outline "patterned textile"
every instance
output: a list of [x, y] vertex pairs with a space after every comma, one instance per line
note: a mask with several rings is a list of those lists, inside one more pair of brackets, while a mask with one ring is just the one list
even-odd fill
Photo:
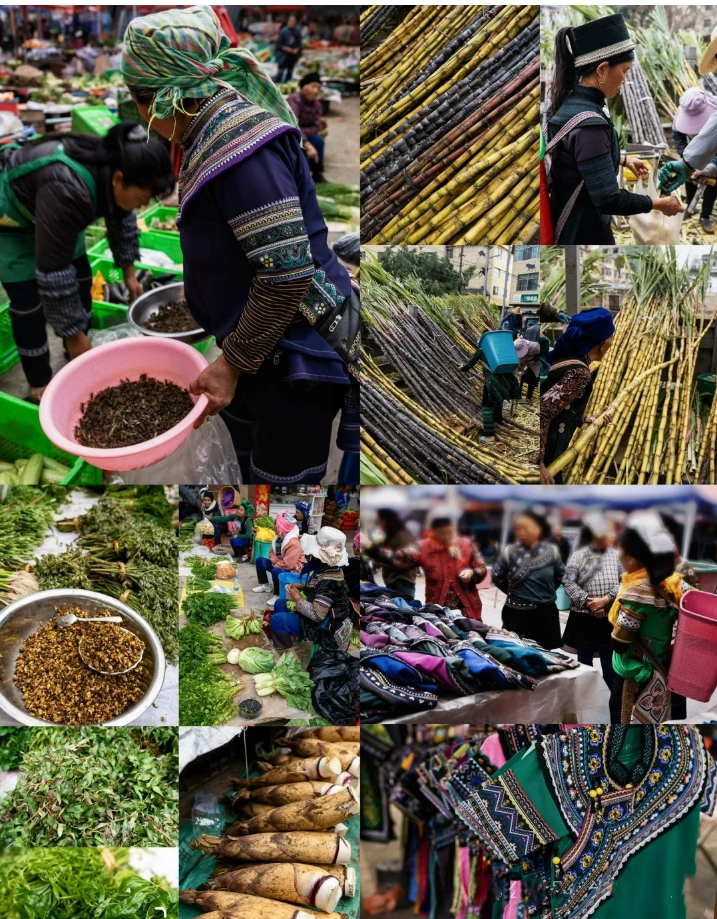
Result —
[[[552, 366], [548, 379], [541, 387], [540, 416], [540, 457], [545, 458], [549, 431], [554, 422], [558, 425], [554, 435], [561, 435], [561, 441], [567, 447], [573, 432], [582, 422], [583, 407], [579, 417], [574, 417], [571, 408], [577, 402], [586, 404], [590, 392], [592, 379], [589, 367], [585, 361], [576, 359]], [[551, 451], [549, 461], [557, 457], [559, 453]], [[551, 375], [555, 378], [555, 382], [551, 382]]]
[[565, 569], [560, 557], [558, 547], [551, 543], [541, 541], [532, 549], [517, 543], [508, 546], [502, 554], [497, 558], [493, 568], [492, 577], [493, 582], [501, 589], [509, 592], [513, 591], [525, 582], [532, 573], [544, 568], [550, 567], [555, 569], [556, 577], [559, 584]]
[[293, 197], [269, 204], [257, 210], [240, 215], [230, 222], [230, 226], [258, 276], [276, 282], [311, 277], [314, 271], [313, 262], [302, 214], [299, 198]]
[[203, 99], [213, 95], [219, 86], [227, 84], [249, 101], [291, 125], [296, 123], [293, 113], [281, 94], [255, 57], [246, 49], [232, 48], [213, 9], [207, 5], [185, 9], [171, 9], [131, 20], [125, 32], [121, 64], [122, 76], [129, 87], [157, 90], [150, 108], [151, 117], [171, 118], [176, 110], [184, 111], [184, 99]]
[[182, 166], [178, 183], [179, 201], [178, 226], [181, 222], [183, 210], [201, 188], [218, 175], [250, 156], [258, 149], [280, 135], [296, 129], [279, 118], [271, 115], [258, 106], [245, 101], [231, 90], [222, 90], [211, 97], [191, 123], [183, 142]]
[[36, 271], [36, 278], [46, 320], [52, 327], [59, 337], [68, 338], [87, 330], [87, 315], [81, 302], [76, 268], [72, 264], [65, 269], [49, 272]]
[[[542, 739], [537, 742], [538, 756], [559, 809], [574, 838], [572, 846], [562, 855], [560, 877], [554, 888], [555, 919], [585, 919], [611, 894], [613, 883], [632, 855], [683, 817], [702, 801], [708, 776], [708, 755], [701, 737], [694, 727], [663, 725], [644, 729], [643, 755], [629, 773], [618, 759], [628, 727], [597, 725]], [[595, 806], [589, 792], [602, 789]]]
[[115, 264], [121, 268], [127, 267], [138, 261], [140, 256], [138, 230], [135, 212], [124, 213], [120, 216], [114, 212], [105, 218], [107, 230], [107, 240], [114, 259]]
[[577, 549], [569, 557], [563, 582], [563, 586], [571, 601], [571, 609], [577, 610], [588, 615], [592, 615], [586, 605], [587, 599], [608, 596], [612, 602], [616, 598], [620, 585], [620, 580], [623, 572], [619, 560], [617, 550], [611, 547], [601, 551], [596, 550], [591, 544]]
[[[305, 588], [306, 599], [297, 602], [297, 612], [307, 620], [301, 622], [303, 632], [306, 638], [317, 644], [332, 648], [338, 647], [342, 650], [347, 651], [352, 629], [352, 609], [349, 602], [348, 593], [343, 571], [338, 567], [332, 567], [322, 564], [319, 569], [315, 569], [311, 574]], [[323, 625], [328, 616], [328, 625]]]

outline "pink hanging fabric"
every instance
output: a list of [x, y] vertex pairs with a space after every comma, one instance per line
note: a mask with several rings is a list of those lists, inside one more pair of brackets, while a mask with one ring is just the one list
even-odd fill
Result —
[[469, 847], [465, 846], [459, 849], [459, 872], [461, 891], [460, 907], [456, 915], [456, 919], [465, 919], [469, 903], [471, 859], [470, 851]]
[[496, 767], [502, 767], [507, 761], [503, 751], [498, 733], [496, 732], [485, 739], [481, 746], [480, 751], [483, 755], [487, 756]]

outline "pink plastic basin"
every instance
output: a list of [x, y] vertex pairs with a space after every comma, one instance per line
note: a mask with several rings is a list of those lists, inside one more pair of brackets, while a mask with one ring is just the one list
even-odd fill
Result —
[[195, 422], [207, 405], [207, 396], [192, 397], [195, 407], [181, 422], [158, 437], [126, 448], [102, 449], [86, 447], [75, 441], [74, 430], [81, 416], [80, 406], [88, 401], [90, 395], [110, 386], [116, 386], [123, 380], [136, 380], [144, 373], [162, 381], [168, 380], [186, 389], [208, 364], [205, 357], [189, 345], [173, 340], [139, 337], [113, 342], [97, 347], [70, 362], [53, 377], [40, 402], [40, 421], [45, 434], [59, 449], [82, 458], [103, 470], [124, 471], [140, 468], [158, 462], [173, 453], [186, 440]]
[[676, 640], [669, 671], [668, 685], [671, 690], [697, 701], [708, 702], [717, 688], [717, 596], [696, 590], [690, 590], [684, 594], [681, 600]]

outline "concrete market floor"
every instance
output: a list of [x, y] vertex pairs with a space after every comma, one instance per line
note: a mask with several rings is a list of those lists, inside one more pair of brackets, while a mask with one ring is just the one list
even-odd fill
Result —
[[[346, 97], [340, 105], [332, 103], [327, 119], [327, 126], [325, 174], [327, 181], [354, 185], [359, 183], [359, 97]], [[23, 400], [29, 395], [29, 387], [19, 362], [4, 374], [0, 375], [0, 390]], [[67, 363], [62, 342], [48, 325], [48, 331], [52, 368], [56, 372]], [[330, 483], [336, 483], [342, 454], [335, 446], [335, 436], [338, 426], [338, 417], [335, 423], [326, 481]], [[343, 235], [344, 229], [334, 229], [332, 223], [328, 238], [330, 244]], [[218, 356], [220, 350], [213, 345], [207, 352], [207, 358], [210, 362]]]

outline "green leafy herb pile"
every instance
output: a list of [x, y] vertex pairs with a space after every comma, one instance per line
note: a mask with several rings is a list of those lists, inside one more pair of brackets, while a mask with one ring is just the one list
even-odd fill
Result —
[[190, 576], [186, 582], [188, 592], [203, 591], [201, 592], [210, 590], [212, 586], [210, 581], [202, 577], [194, 576]]
[[194, 543], [195, 528], [196, 522], [192, 517], [184, 519], [179, 527], [178, 534], [179, 548], [185, 550], [191, 548]]
[[159, 919], [166, 914], [167, 919], [179, 919], [178, 892], [161, 879], [144, 880], [128, 863], [129, 853], [126, 848], [76, 848], [60, 849], [39, 848], [19, 850], [0, 857], [0, 901], [3, 907], [3, 919], [129, 919]]
[[273, 670], [265, 673], [257, 673], [254, 678], [258, 696], [269, 695], [276, 692], [283, 696], [292, 707], [314, 714], [311, 698], [311, 692], [314, 684], [308, 673], [304, 671], [300, 662], [292, 653], [286, 652], [280, 658]]
[[205, 560], [203, 557], [191, 555], [184, 560], [184, 564], [191, 569], [193, 575], [204, 578], [208, 580], [212, 580], [216, 578], [216, 571], [220, 560], [215, 558]]
[[34, 729], [20, 766], [23, 775], [16, 788], [0, 801], [0, 851], [26, 846], [43, 847], [101, 846], [106, 845], [176, 846], [178, 838], [178, 759], [175, 742], [177, 732], [175, 728], [148, 729], [138, 728], [55, 727]]
[[18, 769], [29, 743], [32, 729], [25, 727], [0, 727], [0, 771], [12, 771]]
[[111, 485], [106, 494], [85, 514], [75, 520], [60, 522], [58, 526], [66, 531], [78, 529], [81, 534], [77, 543], [58, 555], [45, 555], [37, 561], [34, 571], [41, 589], [74, 588], [98, 591], [120, 600], [145, 618], [156, 631], [169, 662], [174, 664], [177, 660], [178, 552], [177, 540], [173, 529], [129, 512], [121, 501], [114, 499]]
[[221, 620], [226, 619], [234, 607], [236, 601], [231, 594], [203, 592], [189, 593], [183, 601], [182, 610], [190, 623], [201, 625], [210, 626]]
[[193, 726], [214, 726], [228, 723], [236, 713], [234, 699], [241, 688], [241, 683], [235, 681], [217, 666], [226, 661], [221, 639], [207, 631], [199, 625], [191, 622], [179, 632], [180, 679], [179, 684], [179, 711], [181, 724]]

